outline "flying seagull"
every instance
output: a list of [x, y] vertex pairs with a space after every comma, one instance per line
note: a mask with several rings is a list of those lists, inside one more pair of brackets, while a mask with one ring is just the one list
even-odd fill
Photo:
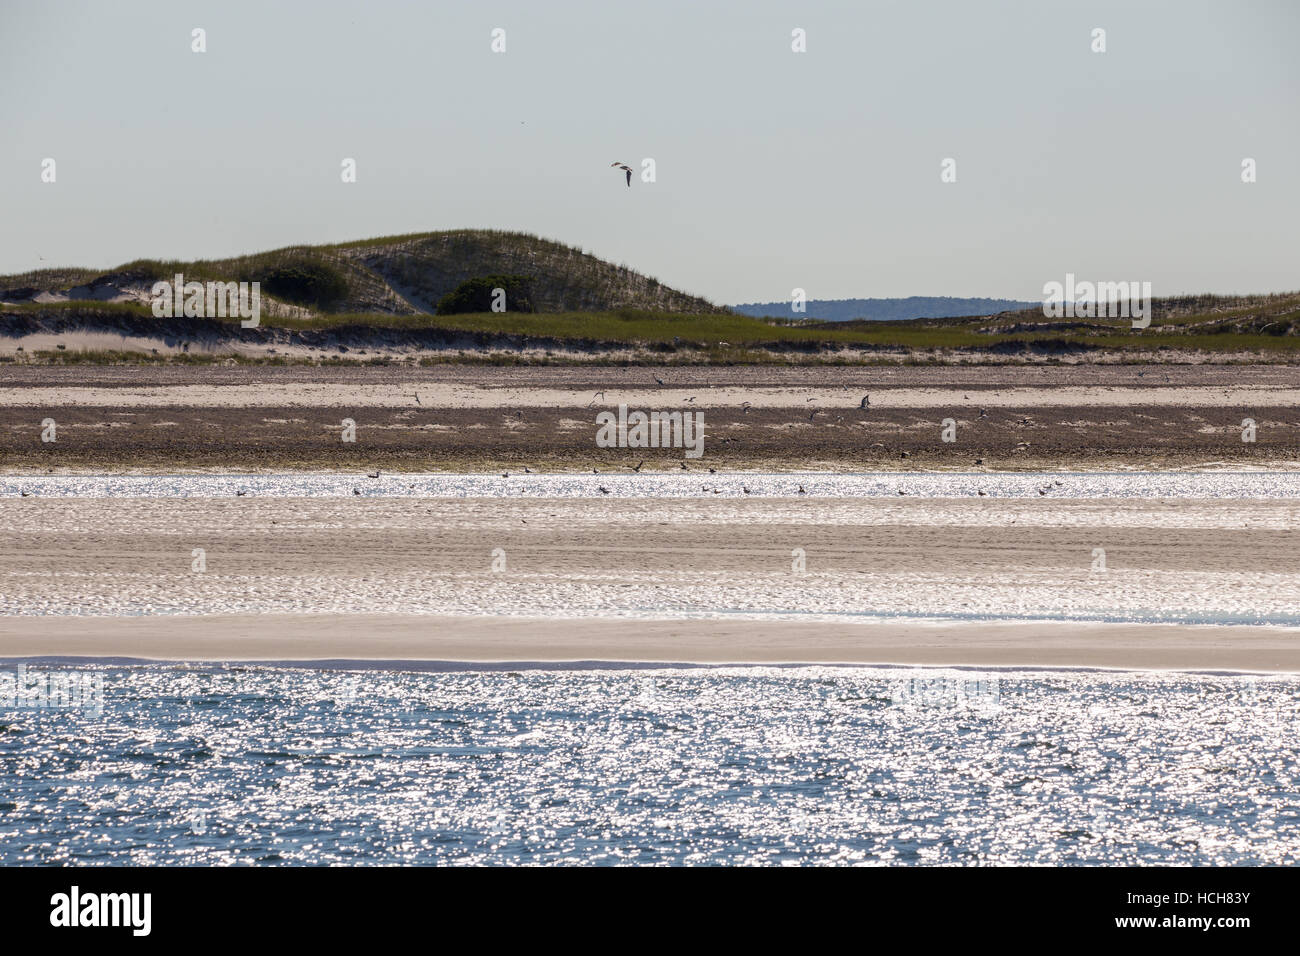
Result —
[[625, 171], [626, 175], [627, 186], [630, 187], [633, 170], [625, 164], [619, 162], [611, 163], [611, 167], [616, 167]]

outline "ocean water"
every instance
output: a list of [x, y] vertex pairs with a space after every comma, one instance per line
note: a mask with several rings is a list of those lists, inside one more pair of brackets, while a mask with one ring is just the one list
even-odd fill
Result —
[[122, 664], [85, 667], [27, 663], [27, 683], [54, 673], [98, 677], [104, 690], [96, 708], [0, 708], [0, 864], [808, 864], [1295, 864], [1300, 861], [1300, 680], [1290, 677], [818, 667], [566, 670], [365, 670]]

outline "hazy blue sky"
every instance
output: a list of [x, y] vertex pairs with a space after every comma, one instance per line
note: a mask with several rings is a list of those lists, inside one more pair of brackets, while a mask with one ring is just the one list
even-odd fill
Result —
[[[412, 2], [83, 2], [0, 0], [0, 274], [49, 265], [111, 266], [138, 257], [212, 258], [285, 246], [454, 227], [521, 229], [565, 241], [720, 302], [786, 299], [799, 286], [812, 298], [923, 295], [1041, 297], [1043, 283], [1073, 272], [1084, 280], [1150, 280], [1155, 296], [1190, 291], [1276, 291], [1300, 288], [1300, 2], [893, 2]], [[626, 188], [614, 160], [636, 165], [654, 157], [659, 181]], [[1242, 158], [1258, 161], [1258, 183], [1241, 183]], [[358, 182], [340, 182], [342, 158], [357, 159]], [[190, 52], [192, 28], [207, 30], [207, 53]], [[957, 160], [957, 183], [940, 183], [943, 158]], [[57, 183], [40, 182], [43, 158], [57, 160]], [[506, 53], [490, 52], [492, 28], [506, 29]], [[793, 28], [807, 30], [807, 53], [791, 52]], [[1092, 29], [1105, 28], [1107, 53], [1092, 53]]]

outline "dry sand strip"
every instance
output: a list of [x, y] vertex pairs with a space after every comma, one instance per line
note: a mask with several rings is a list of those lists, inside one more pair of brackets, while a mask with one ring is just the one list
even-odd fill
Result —
[[[537, 387], [520, 388], [440, 383], [431, 384], [404, 380], [378, 384], [345, 384], [310, 382], [235, 385], [175, 385], [136, 387], [63, 386], [55, 387], [0, 387], [0, 406], [47, 409], [104, 407], [119, 408], [197, 407], [208, 408], [311, 408], [356, 409], [370, 408], [475, 409], [526, 408], [616, 409], [620, 404], [643, 409], [738, 408], [746, 404], [756, 409], [812, 408], [858, 410], [864, 397], [842, 388], [770, 386], [687, 388], [609, 387], [597, 392]], [[1093, 407], [1132, 408], [1261, 406], [1287, 408], [1300, 406], [1300, 389], [1259, 386], [1244, 383], [1231, 387], [1195, 386], [1087, 386], [1003, 387], [965, 394], [955, 389], [892, 388], [869, 395], [870, 409], [943, 409]]]
[[551, 662], [641, 662], [719, 664], [837, 663], [1028, 668], [1074, 667], [1137, 670], [1182, 670], [1271, 672], [1300, 672], [1300, 633], [1284, 628], [1054, 623], [895, 623], [883, 624], [740, 621], [645, 621], [389, 615], [232, 615], [137, 618], [65, 617], [0, 617], [0, 658], [127, 658], [164, 661], [346, 661]]
[[1146, 364], [1133, 362], [1124, 364], [988, 365], [932, 364], [899, 366], [805, 365], [768, 364], [750, 365], [492, 365], [441, 363], [432, 365], [321, 365], [255, 366], [223, 364], [203, 365], [0, 364], [0, 388], [94, 387], [135, 388], [177, 385], [244, 385], [312, 383], [343, 385], [386, 385], [398, 380], [420, 385], [453, 384], [512, 389], [546, 388], [591, 393], [609, 388], [731, 388], [764, 387], [865, 389], [869, 391], [903, 388], [983, 390], [1014, 387], [1130, 387], [1155, 386], [1234, 388], [1245, 386], [1300, 389], [1300, 364]]

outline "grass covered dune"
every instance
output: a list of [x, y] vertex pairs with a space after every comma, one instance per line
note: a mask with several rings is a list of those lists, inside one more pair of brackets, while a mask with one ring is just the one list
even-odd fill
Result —
[[[1135, 330], [1128, 318], [1046, 318], [1040, 308], [978, 317], [846, 322], [742, 315], [575, 247], [525, 233], [461, 229], [283, 249], [222, 260], [182, 261], [140, 259], [109, 270], [51, 269], [0, 277], [0, 360], [27, 363], [209, 362], [230, 360], [260, 364], [390, 362], [704, 364], [1085, 361], [1289, 361], [1300, 344], [1300, 292], [1247, 296], [1196, 295], [1152, 300], [1151, 326]], [[244, 329], [235, 318], [159, 318], [149, 308], [152, 285], [180, 274], [188, 281], [261, 283], [260, 327]], [[505, 312], [480, 311], [478, 294], [498, 281], [513, 288]]]

